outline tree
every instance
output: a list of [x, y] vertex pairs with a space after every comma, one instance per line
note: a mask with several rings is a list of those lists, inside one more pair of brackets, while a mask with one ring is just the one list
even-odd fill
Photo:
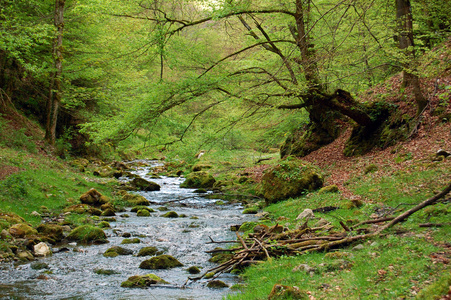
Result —
[[56, 129], [59, 109], [61, 104], [62, 92], [62, 86], [61, 82], [63, 55], [62, 57], [63, 45], [62, 47], [63, 40], [64, 18], [64, 12], [65, 0], [55, 0], [54, 23], [57, 33], [54, 41], [53, 50], [54, 64], [55, 70], [51, 79], [49, 95], [47, 105], [47, 118], [45, 139], [54, 146], [56, 138]]
[[414, 92], [417, 109], [417, 114], [420, 114], [428, 104], [427, 100], [422, 94], [420, 82], [415, 65], [411, 62], [415, 62], [415, 56], [413, 28], [412, 6], [409, 0], [396, 0], [396, 16], [397, 22], [399, 47], [403, 52], [405, 57], [403, 59], [403, 81], [402, 86], [407, 87], [412, 86]]

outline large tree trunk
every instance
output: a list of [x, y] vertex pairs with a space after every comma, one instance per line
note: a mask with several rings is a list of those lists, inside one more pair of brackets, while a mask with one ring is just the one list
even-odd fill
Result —
[[62, 43], [64, 23], [64, 12], [65, 0], [55, 0], [54, 24], [57, 30], [57, 35], [54, 41], [53, 50], [55, 71], [52, 77], [52, 81], [50, 84], [49, 98], [47, 104], [47, 118], [45, 139], [54, 146], [56, 138], [56, 127], [59, 107], [61, 102], [62, 87], [61, 86], [62, 64], [63, 57], [62, 56]]
[[418, 75], [415, 74], [415, 66], [409, 62], [415, 60], [415, 53], [413, 49], [414, 44], [413, 29], [412, 7], [409, 0], [396, 0], [396, 16], [397, 20], [399, 48], [404, 51], [405, 57], [403, 64], [403, 81], [402, 86], [405, 87], [412, 86], [414, 92], [417, 109], [417, 114], [421, 113], [427, 105], [427, 99], [423, 96]]

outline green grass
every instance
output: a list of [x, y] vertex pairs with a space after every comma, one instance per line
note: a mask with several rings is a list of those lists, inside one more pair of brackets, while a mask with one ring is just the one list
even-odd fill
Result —
[[[406, 221], [389, 230], [382, 235], [360, 243], [364, 246], [364, 250], [352, 250], [356, 243], [334, 251], [352, 253], [345, 258], [349, 263], [340, 266], [340, 261], [329, 257], [326, 252], [305, 254], [293, 257], [283, 257], [248, 268], [241, 275], [245, 283], [241, 293], [227, 296], [229, 300], [266, 299], [275, 284], [292, 285], [308, 292], [317, 299], [413, 299], [421, 289], [427, 289], [427, 297], [422, 299], [433, 299], [434, 295], [444, 295], [448, 291], [444, 288], [449, 277], [441, 278], [442, 274], [450, 274], [450, 266], [434, 260], [432, 254], [444, 251], [442, 246], [451, 240], [451, 226], [435, 228], [419, 228], [418, 223], [448, 223], [451, 210], [451, 203], [441, 203], [425, 208], [413, 215]], [[313, 193], [303, 197], [287, 200], [270, 206], [264, 209], [270, 213], [270, 218], [260, 222], [269, 225], [277, 223], [292, 228], [300, 224], [294, 218], [306, 208], [312, 209], [327, 206], [336, 206], [340, 209], [327, 213], [315, 213], [316, 218], [324, 218], [329, 221], [341, 232], [339, 221], [357, 222], [370, 219], [370, 215], [383, 207], [392, 209], [394, 216], [399, 214], [443, 189], [449, 180], [449, 169], [437, 165], [417, 165], [404, 171], [382, 176], [378, 171], [366, 174], [350, 180], [349, 188], [364, 200], [364, 205], [359, 208], [348, 208], [349, 199], [345, 199], [340, 193], [329, 193], [325, 194]], [[293, 272], [292, 269], [299, 264], [306, 264], [315, 269], [314, 273], [309, 274], [304, 271]], [[310, 227], [314, 225], [314, 220], [309, 222]]]

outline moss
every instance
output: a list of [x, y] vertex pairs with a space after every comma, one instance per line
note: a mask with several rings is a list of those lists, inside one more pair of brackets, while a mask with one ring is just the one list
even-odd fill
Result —
[[[220, 264], [225, 262], [229, 260], [233, 257], [233, 255], [229, 253], [216, 253], [212, 255], [212, 257], [207, 261]], [[215, 249], [219, 249], [221, 248], [217, 248]]]
[[153, 274], [148, 274], [146, 275], [138, 275], [129, 277], [127, 280], [121, 283], [121, 287], [128, 288], [144, 288], [152, 285], [153, 284], [167, 284], [168, 282]]
[[155, 210], [149, 207], [140, 205], [138, 206], [136, 206], [131, 209], [131, 212], [138, 212], [140, 210], [146, 210], [150, 212], [155, 212]]
[[262, 187], [263, 195], [267, 204], [271, 204], [292, 197], [297, 197], [303, 194], [307, 191], [312, 191], [322, 187], [324, 181], [320, 173], [318, 168], [304, 161], [288, 157], [272, 168], [266, 171], [262, 178]]
[[172, 211], [170, 211], [162, 215], [162, 217], [169, 218], [178, 218], [179, 216], [176, 212]]
[[152, 256], [156, 254], [157, 254], [158, 250], [156, 247], [148, 246], [150, 247], [145, 247], [140, 249], [139, 253], [137, 255], [138, 257], [145, 256]]
[[214, 185], [216, 181], [214, 177], [209, 173], [205, 171], [200, 171], [196, 172], [193, 172], [187, 175], [186, 180], [179, 186], [182, 188], [212, 188]]
[[244, 212], [241, 213], [246, 214], [257, 214], [258, 212], [258, 208], [256, 207], [252, 207], [248, 208], [242, 211]]
[[114, 209], [110, 208], [108, 208], [102, 212], [101, 216], [114, 216], [116, 215]]
[[223, 281], [217, 280], [214, 280], [210, 281], [207, 285], [207, 287], [212, 288], [218, 289], [223, 288], [228, 288], [229, 286], [225, 283]]
[[204, 278], [207, 279], [213, 278], [215, 274], [214, 272], [210, 272], [206, 274], [205, 274]]
[[255, 222], [249, 221], [251, 222], [246, 222], [242, 224], [239, 228], [239, 231], [246, 232], [252, 230], [253, 230], [253, 228], [258, 224]]
[[142, 262], [139, 267], [139, 268], [144, 269], [168, 269], [176, 267], [183, 266], [183, 264], [173, 257], [169, 255], [159, 255], [161, 256], [152, 257], [152, 258]]
[[40, 224], [36, 229], [40, 234], [45, 235], [54, 240], [57, 242], [61, 241], [64, 237], [63, 231], [63, 227], [59, 225], [55, 224]]
[[335, 185], [331, 185], [323, 187], [318, 191], [318, 194], [331, 193], [335, 193], [339, 192], [339, 190], [337, 186]]
[[87, 204], [91, 206], [98, 207], [109, 202], [108, 198], [104, 196], [95, 189], [90, 189], [89, 191], [83, 194], [80, 198], [81, 203], [83, 204]]
[[108, 249], [107, 249], [103, 255], [105, 257], [115, 257], [121, 255], [129, 255], [133, 254], [133, 252], [132, 250], [117, 246], [114, 246]]
[[378, 166], [374, 164], [371, 164], [369, 165], [365, 168], [364, 173], [365, 175], [369, 173], [373, 173], [377, 171], [378, 170]]
[[145, 209], [142, 209], [138, 211], [137, 214], [138, 217], [148, 217], [150, 216], [150, 212], [149, 211]]
[[71, 231], [71, 232], [67, 237], [68, 240], [76, 241], [78, 242], [85, 243], [89, 243], [97, 241], [102, 242], [106, 242], [106, 235], [102, 229], [89, 225], [84, 225], [78, 227]]
[[113, 270], [105, 269], [94, 269], [93, 272], [100, 275], [110, 275], [119, 274], [119, 272]]
[[134, 238], [130, 239], [126, 239], [122, 240], [121, 244], [134, 244], [141, 243], [141, 240], [138, 238]]
[[445, 295], [449, 295], [451, 284], [451, 273], [447, 273], [447, 274], [442, 275], [437, 281], [420, 291], [415, 299], [420, 300], [446, 299], [447, 298], [443, 296]]
[[144, 197], [142, 195], [134, 194], [128, 194], [128, 193], [122, 196], [122, 200], [123, 200], [128, 203], [132, 206], [146, 206], [150, 204], [149, 200], [148, 200]]
[[134, 178], [130, 183], [138, 189], [144, 191], [159, 191], [161, 187], [156, 183], [151, 181], [148, 181], [142, 178]]
[[10, 227], [9, 229], [9, 233], [13, 236], [18, 237], [22, 237], [26, 236], [35, 235], [38, 233], [36, 229], [33, 228], [27, 224], [23, 223], [18, 223], [20, 224], [15, 224]]
[[101, 221], [97, 226], [101, 228], [111, 228], [110, 224], [109, 223], [105, 221]]

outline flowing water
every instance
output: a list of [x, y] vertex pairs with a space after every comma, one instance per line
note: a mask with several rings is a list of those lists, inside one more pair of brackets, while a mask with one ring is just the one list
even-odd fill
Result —
[[[211, 257], [204, 252], [215, 248], [218, 244], [208, 244], [211, 237], [214, 241], [235, 240], [235, 234], [229, 230], [230, 226], [250, 220], [250, 216], [241, 214], [239, 205], [215, 205], [216, 200], [208, 200], [193, 193], [194, 189], [180, 189], [179, 184], [183, 182], [183, 178], [169, 178], [151, 179], [146, 175], [150, 169], [144, 166], [135, 172], [142, 177], [160, 184], [162, 190], [153, 192], [139, 192], [155, 204], [149, 205], [159, 212], [151, 213], [151, 217], [137, 217], [135, 213], [130, 212], [118, 213], [116, 217], [117, 221], [110, 223], [113, 228], [106, 230], [109, 244], [87, 246], [63, 245], [71, 251], [55, 253], [52, 257], [39, 259], [50, 267], [46, 270], [33, 270], [29, 264], [8, 264], [0, 266], [0, 299], [181, 299], [222, 299], [227, 293], [231, 293], [231, 289], [207, 289], [205, 280], [188, 283], [185, 288], [181, 288], [191, 275], [185, 270], [192, 265], [200, 267], [202, 273], [215, 266], [207, 260]], [[140, 263], [151, 257], [136, 257], [137, 252], [144, 246], [154, 246], [179, 260], [185, 266], [167, 270], [143, 270], [138, 268]], [[153, 273], [170, 283], [169, 287], [153, 287], [145, 289], [135, 288], [120, 288], [121, 282], [134, 275], [142, 275]], [[188, 217], [171, 219], [160, 217], [164, 212], [158, 211], [159, 203], [184, 199], [170, 204], [169, 209]], [[102, 254], [115, 244], [134, 251], [134, 255], [121, 256], [106, 258]], [[132, 237], [140, 237], [141, 244], [121, 245], [122, 233], [130, 233]], [[238, 281], [237, 277], [229, 274], [223, 274], [218, 278], [231, 286]], [[98, 268], [113, 270], [119, 274], [107, 275], [99, 275], [93, 271]], [[121, 216], [128, 213], [129, 217]], [[74, 247], [80, 251], [73, 251]]]

